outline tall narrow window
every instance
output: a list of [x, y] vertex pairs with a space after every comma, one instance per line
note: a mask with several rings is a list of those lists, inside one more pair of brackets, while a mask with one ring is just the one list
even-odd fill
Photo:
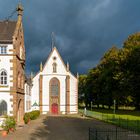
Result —
[[7, 74], [5, 70], [3, 70], [2, 72], [1, 70], [0, 77], [0, 84], [3, 85], [7, 85]]
[[0, 103], [0, 116], [5, 115], [7, 115], [7, 103], [3, 100], [1, 100]]
[[7, 54], [7, 46], [0, 46], [0, 53], [3, 54]]
[[58, 96], [59, 94], [59, 82], [57, 78], [53, 78], [52, 80], [51, 78], [50, 85], [50, 90], [51, 96]]
[[55, 63], [53, 63], [53, 73], [56, 73], [57, 71], [57, 64]]

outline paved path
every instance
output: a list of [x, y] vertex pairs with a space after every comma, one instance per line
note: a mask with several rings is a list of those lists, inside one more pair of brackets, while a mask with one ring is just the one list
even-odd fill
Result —
[[50, 116], [46, 117], [47, 116], [42, 116], [38, 119], [30, 122], [32, 123], [28, 125], [26, 125], [22, 128], [18, 128], [18, 129], [15, 133], [11, 134], [13, 133], [10, 134], [5, 138], [0, 137], [0, 140], [88, 140], [88, 130], [90, 126], [99, 130], [105, 130], [107, 129], [112, 130], [114, 129], [115, 131], [115, 127], [112, 125], [106, 125], [105, 123], [98, 121], [94, 119], [88, 119], [80, 117], [72, 117], [60, 116], [54, 117]]

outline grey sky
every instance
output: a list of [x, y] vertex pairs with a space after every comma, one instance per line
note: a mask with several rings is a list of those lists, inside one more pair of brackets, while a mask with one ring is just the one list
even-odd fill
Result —
[[[55, 32], [56, 40], [56, 46], [58, 49], [65, 62], [69, 60], [71, 71], [75, 73], [77, 72], [82, 73], [86, 73], [89, 69], [93, 67], [97, 64], [104, 53], [113, 45], [117, 45], [119, 48], [122, 47], [123, 41], [131, 34], [140, 31], [140, 0], [21, 0], [24, 7], [24, 15], [23, 19], [25, 39], [26, 55], [26, 70], [28, 74], [31, 71], [36, 72], [39, 70], [39, 66], [41, 61], [45, 62], [51, 49], [51, 32]], [[0, 0], [0, 20], [2, 20], [11, 13], [13, 9], [17, 6], [19, 0]]]

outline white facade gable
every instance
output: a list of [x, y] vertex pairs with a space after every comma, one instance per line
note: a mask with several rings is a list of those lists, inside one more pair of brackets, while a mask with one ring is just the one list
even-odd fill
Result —
[[[40, 68], [40, 72], [33, 78], [32, 97], [32, 106], [35, 102], [40, 106], [36, 107], [36, 109], [40, 109], [43, 114], [50, 113], [50, 115], [53, 111], [53, 105], [55, 104], [57, 105], [56, 110], [58, 109], [58, 114], [65, 114], [69, 112], [70, 113], [77, 113], [78, 109], [77, 110], [78, 103], [78, 99], [77, 101], [78, 95], [78, 89], [77, 91], [78, 82], [77, 78], [70, 72], [64, 63], [57, 49], [55, 48], [54, 47], [48, 58], [43, 68]], [[51, 91], [51, 83], [52, 79], [57, 79], [55, 80], [59, 81], [59, 85], [57, 90], [59, 91], [59, 95], [57, 97], [53, 97]], [[55, 72], [54, 69], [54, 62], [56, 66]]]
[[56, 48], [53, 48], [53, 49], [45, 65], [44, 66], [42, 73], [43, 74], [54, 74], [53, 71], [53, 63], [56, 63], [57, 70], [56, 75], [58, 72], [59, 75], [63, 74], [61, 75], [65, 74], [66, 75], [67, 74], [66, 67], [63, 61]]

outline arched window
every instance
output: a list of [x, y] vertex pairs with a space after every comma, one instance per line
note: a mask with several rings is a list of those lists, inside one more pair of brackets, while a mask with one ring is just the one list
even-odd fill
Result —
[[57, 71], [57, 64], [55, 63], [53, 63], [53, 73], [56, 73]]
[[0, 116], [5, 115], [7, 115], [7, 104], [4, 100], [0, 100]]
[[3, 85], [7, 85], [7, 72], [4, 70], [3, 69], [0, 73], [0, 84]]
[[52, 80], [51, 78], [50, 85], [50, 90], [51, 96], [58, 96], [59, 94], [59, 80], [57, 78], [53, 78]]

